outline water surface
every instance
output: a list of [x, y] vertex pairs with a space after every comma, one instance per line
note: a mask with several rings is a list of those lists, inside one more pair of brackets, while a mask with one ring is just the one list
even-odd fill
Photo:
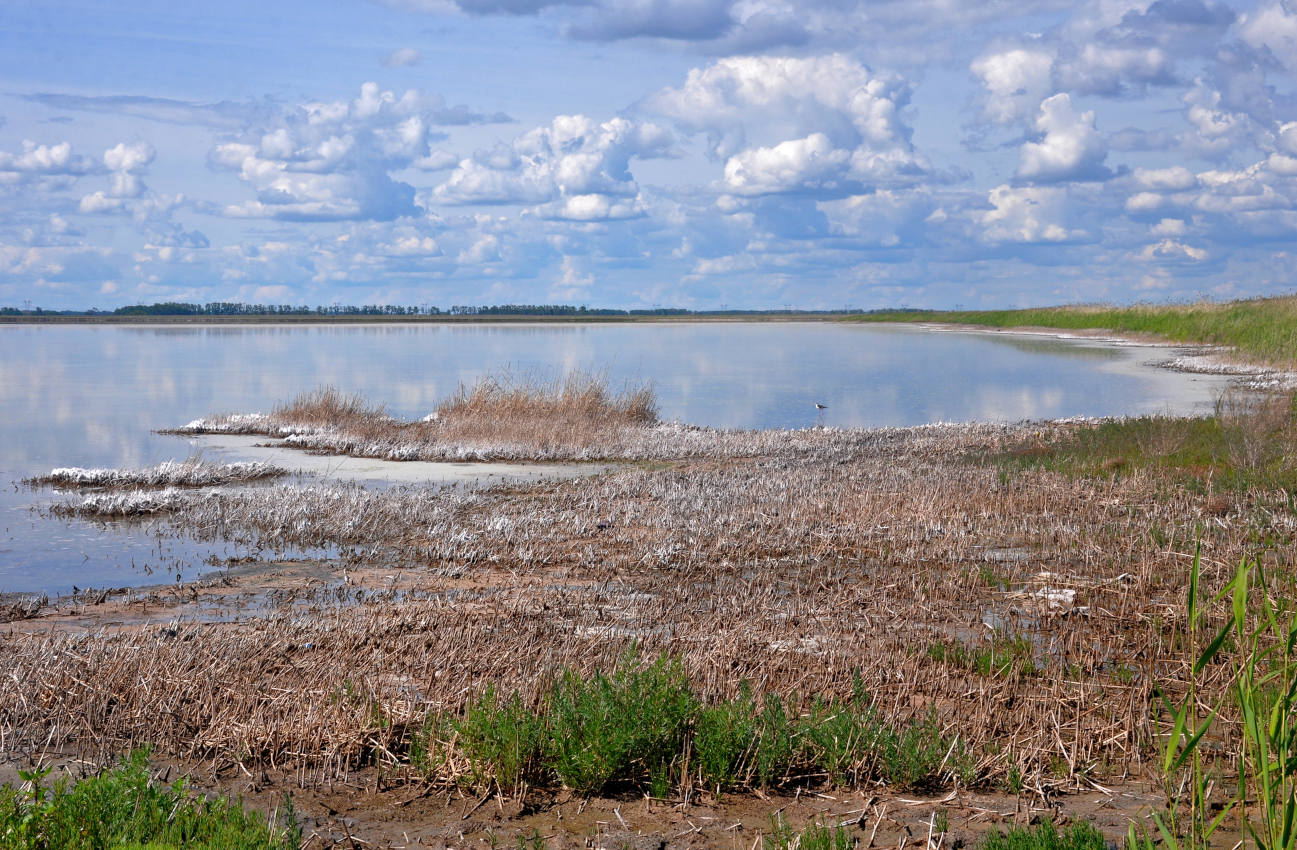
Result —
[[324, 385], [362, 394], [399, 417], [422, 417], [457, 387], [503, 371], [546, 378], [576, 369], [606, 373], [611, 386], [651, 381], [664, 418], [704, 425], [741, 428], [910, 425], [936, 421], [999, 421], [1207, 410], [1223, 385], [1223, 377], [1179, 374], [1153, 366], [1171, 355], [1164, 349], [1028, 336], [930, 331], [907, 327], [808, 323], [657, 323], [622, 325], [440, 325], [0, 326], [0, 580], [0, 591], [64, 592], [73, 586], [136, 585], [165, 579], [177, 569], [190, 578], [206, 557], [237, 557], [233, 547], [164, 540], [146, 528], [113, 526], [106, 532], [84, 522], [41, 519], [30, 508], [52, 497], [18, 487], [15, 482], [60, 466], [143, 466], [191, 455], [194, 441], [151, 432], [213, 413], [265, 411], [295, 394]]

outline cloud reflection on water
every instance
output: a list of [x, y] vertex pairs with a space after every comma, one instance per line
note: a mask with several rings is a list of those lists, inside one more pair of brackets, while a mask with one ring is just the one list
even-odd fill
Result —
[[[572, 368], [606, 373], [612, 386], [652, 380], [664, 418], [724, 427], [887, 426], [976, 419], [986, 421], [1205, 410], [1224, 383], [1220, 377], [1178, 374], [1146, 365], [1164, 356], [1155, 349], [1056, 339], [815, 323], [665, 323], [588, 325], [128, 326], [0, 327], [0, 477], [15, 480], [61, 466], [143, 466], [190, 454], [189, 441], [151, 433], [210, 413], [262, 411], [303, 391], [326, 385], [361, 394], [400, 417], [421, 417], [460, 385], [500, 372], [553, 378]], [[0, 498], [0, 515], [12, 539], [0, 567], [0, 590], [109, 581], [139, 584], [132, 575], [78, 572], [77, 560], [129, 562], [155, 545], [146, 533], [105, 535], [83, 526], [31, 520], [32, 492], [10, 490]], [[821, 416], [814, 408], [816, 401], [829, 406]]]

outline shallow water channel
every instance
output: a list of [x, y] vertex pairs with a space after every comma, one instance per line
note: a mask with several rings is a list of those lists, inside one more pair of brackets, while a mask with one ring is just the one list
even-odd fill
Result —
[[[19, 486], [19, 480], [65, 466], [106, 467], [145, 466], [202, 452], [213, 460], [251, 459], [265, 453], [238, 439], [196, 440], [152, 433], [211, 413], [264, 411], [304, 390], [326, 385], [363, 394], [398, 417], [420, 418], [459, 386], [489, 374], [552, 378], [574, 368], [605, 374], [610, 384], [653, 382], [663, 419], [730, 428], [869, 427], [945, 421], [1010, 421], [1082, 416], [1205, 412], [1226, 384], [1221, 376], [1189, 375], [1156, 367], [1175, 353], [1169, 349], [1057, 338], [821, 323], [733, 323], [433, 325], [0, 326], [0, 585], [0, 592], [64, 593], [76, 586], [130, 586], [196, 576], [206, 560], [241, 557], [238, 547], [174, 539], [144, 525], [107, 525], [43, 518], [38, 509], [62, 496]], [[400, 475], [417, 483], [469, 483], [574, 473], [558, 468], [485, 469], [457, 463], [439, 471], [403, 468]], [[315, 458], [315, 473], [380, 486], [394, 474], [381, 463]]]

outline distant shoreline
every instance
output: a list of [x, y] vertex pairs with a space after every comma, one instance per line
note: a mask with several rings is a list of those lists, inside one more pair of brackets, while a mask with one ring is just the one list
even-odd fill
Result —
[[834, 322], [858, 314], [844, 313], [805, 313], [793, 312], [747, 313], [740, 312], [659, 316], [641, 315], [479, 315], [318, 315], [170, 315], [30, 316], [0, 316], [0, 325], [229, 325], [252, 324], [266, 325], [363, 324], [387, 325], [412, 324], [584, 324], [715, 322]]

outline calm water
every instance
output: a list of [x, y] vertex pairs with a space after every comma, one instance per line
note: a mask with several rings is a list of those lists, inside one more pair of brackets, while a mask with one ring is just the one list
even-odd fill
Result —
[[[1206, 410], [1223, 385], [1222, 378], [1177, 374], [1151, 365], [1169, 356], [1165, 350], [1029, 337], [806, 323], [745, 324], [555, 325], [219, 327], [0, 326], [0, 591], [66, 592], [72, 586], [134, 585], [173, 578], [176, 561], [192, 564], [181, 571], [189, 578], [204, 557], [238, 555], [232, 548], [162, 540], [146, 529], [101, 529], [85, 523], [41, 519], [31, 509], [52, 497], [15, 486], [18, 480], [61, 466], [139, 466], [191, 455], [191, 441], [150, 432], [212, 413], [262, 411], [300, 392], [326, 384], [384, 403], [398, 417], [422, 417], [460, 384], [507, 371], [550, 378], [572, 368], [605, 372], [612, 383], [652, 381], [663, 418], [707, 425], [742, 428], [905, 425], [936, 421], [993, 421]], [[817, 416], [815, 402], [829, 406]]]

